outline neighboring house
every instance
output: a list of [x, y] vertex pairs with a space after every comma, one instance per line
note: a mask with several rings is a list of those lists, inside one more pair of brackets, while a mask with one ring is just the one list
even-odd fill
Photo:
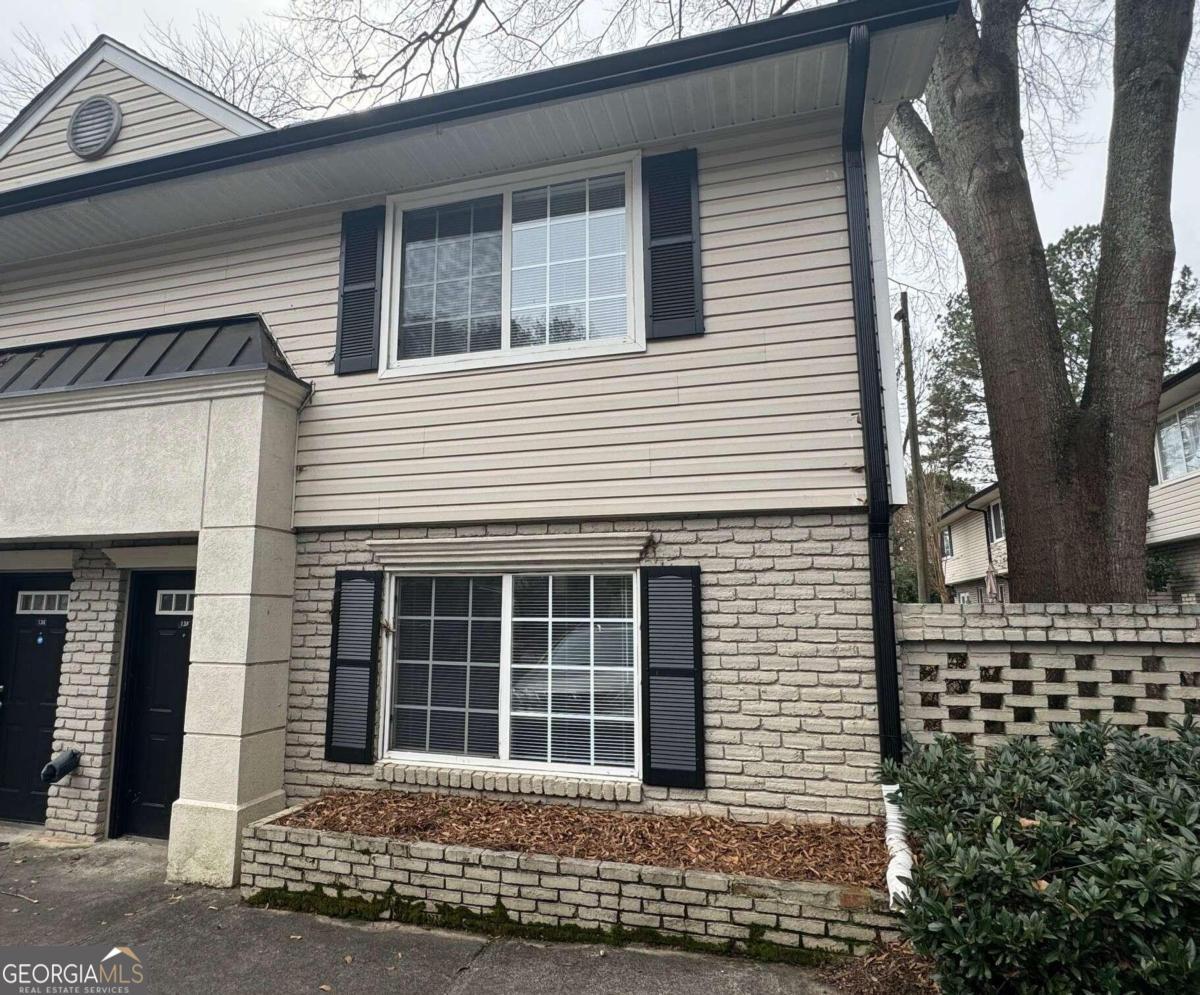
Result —
[[[852, 0], [729, 30], [274, 131], [109, 39], [100, 38], [0, 135], [0, 685], [0, 817], [33, 820], [60, 834], [167, 836], [171, 877], [230, 885], [237, 877], [240, 830], [251, 821], [334, 786], [492, 791], [654, 811], [712, 812], [751, 820], [878, 814], [877, 744], [894, 753], [900, 732], [887, 534], [890, 507], [905, 500], [888, 313], [876, 142], [897, 101], [920, 94], [952, 2]], [[79, 768], [47, 789], [37, 775], [52, 753], [78, 750]]]
[[1200, 590], [1200, 363], [1196, 363], [1164, 380], [1159, 407], [1159, 421], [1156, 435], [1154, 476], [1149, 493], [1148, 542], [1151, 554], [1162, 554], [1169, 558], [1178, 574], [1168, 593], [1174, 600], [1195, 601]]
[[[1149, 492], [1148, 544], [1151, 553], [1168, 556], [1178, 575], [1169, 590], [1155, 597], [1194, 602], [1200, 589], [1200, 362], [1163, 380], [1156, 437], [1154, 474]], [[939, 521], [943, 572], [951, 598], [964, 604], [1000, 600], [1008, 602], [1006, 531], [998, 484], [990, 484], [944, 514]], [[996, 587], [989, 589], [987, 575], [990, 565], [996, 577]]]
[[[1007, 570], [1006, 526], [997, 483], [993, 483], [977, 492], [942, 515], [939, 521], [939, 541], [944, 579], [951, 600], [963, 604], [1009, 601]], [[992, 573], [992, 581], [988, 579], [989, 568]]]

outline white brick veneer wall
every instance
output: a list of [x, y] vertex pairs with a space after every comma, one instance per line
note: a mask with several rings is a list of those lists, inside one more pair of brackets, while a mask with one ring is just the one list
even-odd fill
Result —
[[[306, 532], [299, 533], [289, 701], [285, 784], [290, 802], [313, 796], [333, 787], [384, 787], [373, 767], [328, 763], [323, 758], [332, 597], [336, 569], [373, 567], [366, 539], [471, 536], [539, 532], [649, 531], [654, 538], [644, 564], [699, 564], [702, 578], [707, 789], [699, 791], [645, 787], [639, 801], [569, 796], [563, 800], [631, 809], [700, 812], [748, 820], [861, 817], [880, 812], [879, 791], [872, 774], [878, 762], [876, 712], [865, 515], [780, 514], [734, 517], [601, 521], [460, 528], [420, 528]], [[423, 778], [427, 784], [405, 783], [404, 789], [477, 791]]]
[[107, 821], [113, 756], [127, 577], [98, 549], [82, 549], [77, 555], [70, 597], [55, 726], [53, 750], [77, 749], [81, 754], [80, 767], [63, 781], [50, 787], [46, 823], [48, 831], [91, 839], [103, 834]]

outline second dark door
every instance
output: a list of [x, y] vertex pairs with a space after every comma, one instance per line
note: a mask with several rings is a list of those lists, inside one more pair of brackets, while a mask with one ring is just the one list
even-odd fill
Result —
[[128, 834], [167, 838], [172, 805], [179, 795], [185, 707], [190, 653], [194, 573], [134, 573], [130, 591], [130, 619], [122, 696], [122, 709], [112, 835]]

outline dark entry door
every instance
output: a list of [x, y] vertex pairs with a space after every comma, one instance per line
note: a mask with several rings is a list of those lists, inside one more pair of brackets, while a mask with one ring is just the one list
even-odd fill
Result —
[[179, 794], [185, 706], [191, 637], [193, 573], [173, 572], [169, 573], [134, 573], [130, 590], [130, 618], [122, 696], [122, 710], [112, 836], [127, 834], [167, 838], [172, 804]]
[[67, 615], [66, 597], [72, 580], [69, 574], [11, 575], [0, 575], [0, 819], [44, 822], [48, 788], [40, 779], [41, 768], [50, 760]]

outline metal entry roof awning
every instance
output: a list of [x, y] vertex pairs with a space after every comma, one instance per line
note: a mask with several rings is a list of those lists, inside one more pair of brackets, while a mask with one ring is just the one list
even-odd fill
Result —
[[238, 371], [271, 370], [300, 383], [259, 315], [240, 315], [229, 317], [16, 348], [0, 351], [0, 398]]

